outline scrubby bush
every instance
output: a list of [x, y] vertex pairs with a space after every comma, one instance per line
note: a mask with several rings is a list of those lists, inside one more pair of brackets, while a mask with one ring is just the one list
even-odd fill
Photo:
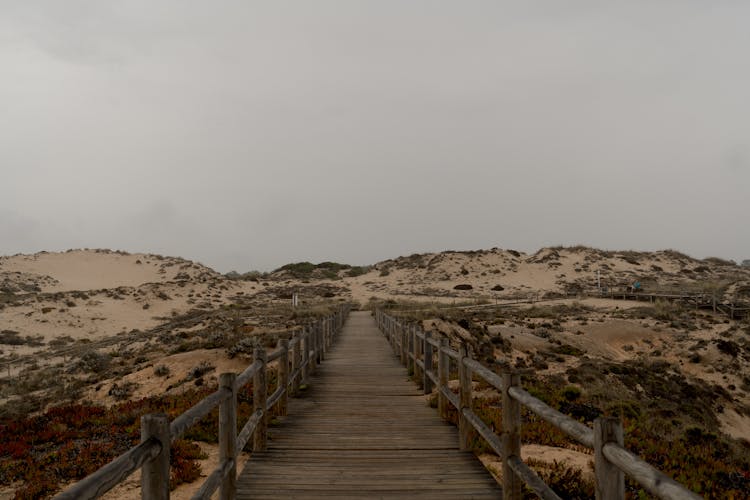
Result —
[[170, 372], [170, 368], [165, 365], [156, 365], [154, 369], [154, 374], [157, 376], [161, 377], [165, 377], [169, 376]]
[[138, 386], [135, 382], [127, 381], [128, 382], [114, 383], [107, 394], [119, 401], [125, 400], [129, 398]]
[[235, 344], [227, 349], [226, 353], [229, 358], [233, 358], [240, 354], [252, 354], [254, 350], [257, 340], [249, 338], [243, 338]]
[[[556, 461], [550, 463], [532, 459], [528, 459], [527, 462], [538, 474], [543, 481], [559, 496], [567, 500], [587, 500], [595, 497], [595, 490], [594, 483], [585, 477], [580, 469], [568, 467], [565, 463]], [[538, 498], [534, 492], [524, 486], [523, 498], [529, 500]]]
[[74, 371], [80, 371], [86, 373], [103, 373], [111, 366], [111, 356], [108, 354], [98, 352], [98, 351], [91, 350], [83, 353], [77, 362], [73, 367]]
[[187, 379], [190, 380], [201, 378], [205, 374], [215, 370], [215, 366], [210, 363], [206, 361], [202, 361], [200, 364], [190, 369], [187, 375]]

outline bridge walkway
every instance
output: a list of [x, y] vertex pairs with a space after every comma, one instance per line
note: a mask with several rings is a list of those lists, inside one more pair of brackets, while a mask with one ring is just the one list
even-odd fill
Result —
[[270, 431], [267, 451], [254, 453], [238, 479], [237, 499], [290, 498], [500, 498], [500, 487], [472, 453], [458, 451], [458, 430], [440, 419], [408, 376], [368, 312], [353, 312], [324, 361], [310, 379], [310, 386], [303, 397], [290, 399], [289, 415]]

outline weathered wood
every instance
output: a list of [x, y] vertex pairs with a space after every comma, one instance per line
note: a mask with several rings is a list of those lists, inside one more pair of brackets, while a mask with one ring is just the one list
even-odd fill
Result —
[[461, 411], [461, 401], [458, 396], [454, 394], [451, 390], [446, 387], [441, 387], [440, 392], [451, 405], [457, 410]]
[[328, 319], [328, 351], [333, 344], [334, 333], [335, 327], [335, 318], [336, 317], [332, 316]]
[[468, 358], [464, 361], [473, 373], [477, 374], [487, 382], [497, 389], [499, 391], [503, 391], [503, 386], [502, 377], [493, 372], [476, 360]]
[[447, 349], [448, 341], [445, 337], [441, 337], [438, 352], [438, 407], [441, 418], [446, 419], [448, 410], [448, 399], [443, 391], [447, 389], [449, 366], [449, 359], [445, 351]]
[[297, 342], [294, 343], [292, 357], [292, 386], [291, 393], [294, 397], [299, 393], [302, 375], [301, 365], [302, 363], [302, 338], [299, 331], [296, 335]]
[[507, 388], [502, 393], [502, 454], [503, 500], [521, 500], [521, 481], [510, 466], [510, 458], [515, 457], [520, 457], [520, 429], [521, 423], [520, 404], [512, 395], [510, 391], [520, 386], [520, 375], [513, 373], [503, 373], [503, 387]]
[[243, 450], [261, 419], [263, 418], [264, 412], [260, 410], [255, 410], [253, 414], [249, 418], [237, 438], [237, 444], [236, 446], [238, 450]]
[[325, 346], [323, 326], [323, 322], [316, 323], [317, 337], [317, 346], [318, 362], [321, 363], [325, 358]]
[[472, 403], [472, 394], [471, 371], [464, 362], [468, 355], [468, 350], [466, 344], [462, 342], [459, 352], [460, 355], [458, 368], [459, 372], [459, 384], [460, 388], [459, 393], [460, 404], [459, 409], [459, 448], [463, 451], [467, 451], [471, 449], [470, 442], [470, 425], [464, 414], [464, 409], [471, 409]]
[[319, 363], [318, 354], [318, 349], [317, 330], [312, 323], [309, 327], [310, 351], [309, 355], [310, 359], [309, 368], [309, 374], [314, 374], [316, 370]]
[[222, 485], [225, 478], [227, 478], [230, 473], [235, 473], [236, 467], [236, 460], [233, 459], [227, 462], [220, 463], [218, 467], [209, 475], [196, 493], [191, 498], [191, 500], [209, 500], [215, 491]]
[[435, 372], [436, 371], [426, 371], [426, 376], [430, 379], [433, 389], [438, 386], [439, 381], [438, 376]]
[[231, 396], [231, 391], [220, 388], [218, 390], [205, 398], [176, 418], [170, 425], [170, 433], [172, 442], [181, 437], [189, 428], [202, 419], [226, 399]]
[[503, 448], [502, 445], [502, 440], [481, 420], [479, 416], [470, 409], [464, 408], [462, 412], [468, 423], [470, 423], [475, 430], [481, 435], [497, 455], [501, 457]]
[[309, 329], [305, 326], [303, 329], [301, 338], [303, 347], [302, 354], [303, 358], [302, 369], [302, 378], [301, 383], [307, 384], [307, 382], [310, 371], [310, 352], [311, 348], [310, 343], [310, 334]]
[[513, 472], [517, 476], [540, 498], [544, 500], [562, 500], [534, 471], [517, 456], [513, 456], [508, 461], [508, 465]]
[[450, 359], [457, 360], [459, 359], [459, 352], [450, 348], [447, 344], [444, 348], [442, 346], [441, 348], [444, 352]]
[[219, 382], [220, 387], [231, 392], [231, 396], [221, 403], [219, 415], [219, 460], [222, 465], [231, 463], [230, 470], [221, 484], [220, 500], [234, 500], [236, 493], [236, 464], [237, 449], [236, 447], [237, 425], [237, 392], [235, 388], [236, 375], [233, 373], [224, 373], [220, 375]]
[[401, 345], [401, 363], [408, 367], [409, 360], [408, 355], [410, 351], [409, 347], [409, 343], [407, 335], [405, 328], [398, 323], [396, 327], [399, 332], [400, 339]]
[[[433, 348], [437, 349], [441, 346], [440, 345], [439, 339], [434, 338], [430, 336], [427, 336], [425, 340], [425, 341], [433, 346]], [[430, 332], [425, 332], [428, 333]]]
[[319, 321], [318, 324], [318, 359], [321, 364], [326, 358], [326, 350], [325, 331], [324, 329], [325, 325], [325, 321]]
[[[222, 498], [232, 498], [237, 448], [244, 447], [258, 425], [267, 419], [267, 412], [256, 410], [236, 439], [236, 392], [253, 377], [257, 379], [259, 374], [264, 378], [268, 357], [256, 348], [257, 359], [239, 376], [232, 374], [221, 374], [219, 389], [179, 416], [170, 424], [165, 414], [142, 416], [142, 442], [100, 469], [72, 486], [56, 497], [61, 499], [78, 498], [95, 498], [107, 492], [136, 470], [142, 466], [142, 493], [144, 498], [168, 498], [169, 458], [169, 444], [183, 435], [188, 428], [211, 412], [217, 405], [221, 405], [219, 418], [220, 458], [223, 465], [212, 474], [197, 494], [197, 498], [209, 497], [218, 485], [221, 478], [228, 478]], [[272, 355], [273, 359], [285, 357], [286, 378], [280, 369], [280, 378], [285, 380], [277, 391], [271, 404], [286, 394], [289, 383], [289, 346], [295, 346], [299, 361], [302, 356], [302, 339], [300, 335], [290, 343], [282, 342], [283, 350], [278, 350]], [[348, 307], [342, 307], [333, 315], [324, 320], [328, 326], [331, 341], [336, 329], [348, 311]], [[307, 363], [301, 362], [295, 364], [294, 379], [300, 379]], [[256, 387], [263, 387], [265, 393], [265, 384], [255, 384]]]
[[423, 392], [425, 394], [432, 394], [433, 385], [431, 376], [433, 368], [433, 345], [429, 342], [430, 338], [430, 333], [428, 330], [424, 335], [423, 345], [424, 345], [424, 365]]
[[146, 500], [169, 500], [170, 450], [170, 442], [171, 444], [168, 415], [162, 413], [157, 414], [148, 414], [141, 417], [141, 442], [145, 442], [155, 438], [161, 445], [160, 453], [151, 460], [143, 463], [141, 478], [141, 490], [142, 498]]
[[412, 380], [417, 381], [419, 380], [419, 370], [416, 362], [418, 354], [418, 339], [416, 338], [416, 334], [413, 324], [407, 324], [405, 326], [409, 340], [409, 354], [410, 360], [409, 364], [410, 368], [410, 372], [412, 375]]
[[121, 482], [142, 466], [145, 462], [153, 459], [158, 456], [162, 448], [161, 444], [156, 437], [142, 442], [84, 479], [72, 485], [61, 493], [54, 497], [54, 500], [62, 500], [93, 499], [101, 496]]
[[625, 496], [624, 485], [624, 474], [617, 466], [607, 460], [603, 453], [603, 446], [608, 443], [614, 443], [622, 446], [624, 441], [622, 424], [618, 418], [608, 417], [599, 417], [594, 422], [594, 449], [595, 463], [594, 467], [596, 480], [595, 489], [597, 500], [623, 500]]
[[284, 390], [279, 401], [278, 408], [278, 414], [281, 416], [287, 416], [289, 385], [289, 341], [286, 339], [281, 339], [281, 345], [282, 355], [279, 362], [279, 386], [283, 388]]
[[262, 362], [262, 368], [256, 372], [253, 385], [254, 392], [253, 397], [253, 403], [254, 411], [262, 411], [263, 414], [258, 423], [253, 434], [253, 451], [262, 451], [266, 449], [267, 443], [268, 412], [266, 409], [267, 397], [266, 374], [266, 353], [264, 348], [257, 344], [254, 350], [254, 358]]
[[423, 383], [423, 372], [424, 364], [415, 362], [422, 358], [423, 352], [423, 341], [419, 338], [417, 326], [412, 324], [412, 330], [414, 349], [414, 357], [415, 361], [414, 372], [416, 382], [421, 386]]
[[633, 453], [614, 443], [606, 443], [602, 448], [602, 453], [607, 460], [617, 466], [635, 480], [649, 492], [665, 500], [698, 500], [702, 497], [690, 491], [680, 484], [659, 471]]
[[286, 391], [284, 387], [278, 386], [271, 395], [267, 397], [266, 406], [266, 410], [270, 411], [276, 403], [280, 401], [281, 398]]
[[516, 401], [520, 402], [534, 413], [572, 437], [590, 448], [594, 448], [594, 435], [592, 429], [550, 407], [541, 401], [519, 387], [509, 387], [507, 393]]
[[463, 453], [458, 450], [456, 428], [442, 422], [436, 413], [424, 404], [424, 398], [407, 378], [393, 351], [377, 330], [372, 317], [366, 312], [352, 314], [342, 333], [337, 334], [335, 346], [311, 380], [311, 385], [302, 398], [290, 399], [289, 417], [281, 419], [270, 431], [267, 451], [253, 453], [239, 479], [238, 499], [277, 498], [428, 498], [435, 499], [460, 498], [498, 498], [499, 486], [471, 453]]
[[282, 354], [282, 352], [281, 348], [279, 348], [266, 355], [268, 356], [267, 357], [266, 362], [270, 363], [277, 360], [281, 358]]
[[236, 379], [236, 385], [237, 389], [241, 388], [246, 384], [253, 378], [255, 374], [261, 367], [261, 363], [257, 360], [256, 360], [248, 366]]

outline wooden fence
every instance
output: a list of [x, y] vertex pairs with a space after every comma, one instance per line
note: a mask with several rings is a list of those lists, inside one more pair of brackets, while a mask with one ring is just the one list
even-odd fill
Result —
[[[141, 485], [142, 498], [150, 500], [164, 500], [169, 498], [170, 445], [192, 426], [208, 415], [218, 406], [219, 465], [207, 478], [192, 499], [208, 499], [220, 487], [220, 498], [224, 500], [236, 497], [237, 455], [253, 437], [253, 451], [265, 450], [270, 411], [275, 405], [279, 414], [286, 415], [288, 396], [297, 394], [301, 385], [324, 358], [336, 335], [340, 330], [349, 311], [349, 306], [342, 306], [333, 314], [322, 318], [294, 333], [291, 339], [281, 339], [279, 348], [269, 354], [260, 344], [255, 349], [253, 362], [240, 374], [224, 373], [219, 376], [219, 389], [170, 422], [166, 414], [148, 414], [141, 417], [141, 443], [56, 496], [55, 500], [91, 499], [99, 497], [124, 480], [138, 469], [142, 468]], [[253, 379], [253, 413], [237, 434], [237, 393]], [[278, 359], [278, 385], [272, 394], [268, 395], [267, 384], [268, 364]]]
[[721, 313], [727, 315], [731, 319], [742, 319], [750, 314], [750, 305], [746, 302], [739, 301], [736, 297], [731, 301], [720, 301], [715, 294], [681, 290], [663, 290], [652, 292], [640, 291], [627, 287], [619, 287], [592, 291], [587, 294], [591, 296], [607, 297], [613, 299], [656, 302], [660, 301], [679, 302], [690, 308], [701, 309], [710, 309], [715, 313]]
[[[601, 500], [620, 500], [624, 498], [624, 472], [652, 494], [664, 499], [699, 499], [702, 498], [665, 475], [623, 447], [624, 441], [622, 423], [618, 418], [601, 417], [595, 420], [593, 429], [559, 412], [522, 389], [520, 375], [511, 371], [498, 375], [471, 357], [466, 344], [462, 344], [458, 351], [451, 349], [446, 338], [433, 338], [414, 323], [408, 323], [379, 309], [376, 313], [376, 322], [403, 363], [422, 382], [425, 395], [437, 389], [439, 413], [446, 419], [449, 403], [458, 411], [459, 446], [464, 450], [469, 450], [470, 428], [475, 429], [502, 460], [503, 500], [520, 500], [523, 482], [542, 499], [560, 499], [531, 468], [522, 461], [520, 452], [521, 406], [526, 408], [582, 444], [594, 450], [594, 461], [596, 497]], [[502, 393], [502, 437], [498, 436], [472, 409], [472, 376], [477, 376]], [[455, 394], [447, 386], [452, 363], [458, 367], [459, 393]]]
[[[467, 310], [475, 310], [511, 307], [522, 305], [555, 302], [566, 299], [601, 298], [608, 298], [618, 300], [647, 301], [652, 303], [660, 301], [671, 302], [678, 302], [689, 308], [702, 309], [712, 309], [714, 313], [726, 314], [731, 319], [740, 319], [750, 316], [750, 303], [735, 299], [731, 301], [722, 301], [713, 294], [682, 290], [662, 290], [655, 292], [636, 291], [631, 287], [611, 287], [606, 289], [588, 288], [558, 294], [542, 295], [538, 292], [530, 293], [527, 298], [498, 301], [496, 297], [494, 303], [459, 305], [450, 305], [440, 304], [439, 308]], [[439, 305], [434, 304], [430, 307], [405, 307], [401, 309], [412, 312], [429, 310]], [[394, 311], [399, 309], [391, 308], [390, 310]]]

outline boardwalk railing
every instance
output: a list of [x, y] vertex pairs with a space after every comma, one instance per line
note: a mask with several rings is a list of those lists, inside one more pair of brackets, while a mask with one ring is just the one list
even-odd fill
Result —
[[750, 305], [746, 302], [742, 302], [736, 299], [729, 301], [721, 301], [715, 294], [703, 292], [680, 290], [661, 290], [650, 292], [633, 289], [629, 287], [619, 287], [599, 290], [595, 289], [587, 294], [593, 296], [608, 297], [612, 299], [617, 299], [654, 302], [661, 301], [679, 302], [697, 309], [712, 309], [714, 313], [719, 312], [727, 315], [731, 319], [741, 319], [750, 314]]
[[[469, 310], [490, 309], [548, 302], [556, 302], [563, 299], [600, 298], [608, 298], [618, 300], [647, 301], [652, 303], [661, 301], [672, 302], [678, 302], [688, 307], [693, 307], [697, 309], [712, 309], [714, 313], [721, 313], [727, 315], [731, 319], [741, 319], [750, 315], [750, 303], [741, 301], [736, 298], [731, 301], [723, 301], [714, 294], [683, 290], [662, 290], [649, 292], [641, 290], [635, 290], [631, 287], [619, 286], [606, 288], [584, 288], [573, 291], [543, 295], [538, 292], [530, 293], [526, 298], [498, 301], [478, 304], [450, 305], [441, 304], [440, 308]], [[435, 305], [429, 307], [404, 307], [403, 310], [413, 312], [432, 309]], [[391, 311], [398, 310], [391, 307]]]
[[[292, 339], [281, 339], [279, 348], [268, 354], [262, 346], [257, 345], [254, 352], [254, 360], [241, 374], [225, 373], [220, 375], [218, 389], [170, 422], [166, 414], [148, 414], [141, 417], [141, 443], [56, 496], [55, 500], [91, 499], [99, 497], [124, 480], [138, 469], [142, 468], [141, 485], [142, 498], [150, 500], [164, 500], [169, 498], [170, 445], [191, 427], [209, 414], [218, 405], [219, 465], [207, 478], [193, 499], [208, 499], [219, 487], [221, 500], [235, 498], [237, 455], [253, 437], [253, 451], [265, 451], [270, 410], [276, 406], [279, 415], [286, 415], [288, 396], [298, 394], [301, 385], [323, 360], [336, 335], [341, 329], [349, 310], [349, 306], [341, 306], [335, 313], [318, 320], [293, 333]], [[253, 413], [237, 434], [237, 393], [253, 379]], [[267, 371], [269, 363], [278, 360], [278, 385], [272, 394], [267, 394]]]
[[[435, 338], [416, 325], [377, 310], [376, 322], [401, 360], [423, 385], [425, 395], [437, 388], [438, 408], [442, 417], [446, 419], [449, 403], [458, 411], [459, 446], [463, 450], [469, 450], [470, 427], [475, 429], [502, 460], [503, 500], [520, 500], [522, 481], [542, 499], [560, 499], [521, 458], [520, 446], [521, 406], [526, 408], [582, 444], [594, 450], [594, 459], [596, 498], [600, 500], [624, 500], [624, 472], [648, 491], [660, 498], [673, 500], [701, 498], [624, 448], [623, 429], [620, 419], [604, 417], [595, 420], [593, 429], [557, 411], [521, 388], [520, 374], [509, 372], [498, 375], [471, 357], [465, 343], [457, 350], [450, 349], [447, 338]], [[472, 375], [476, 375], [502, 393], [502, 436], [498, 436], [472, 409]], [[458, 366], [459, 394], [454, 394], [447, 386], [452, 361]]]

